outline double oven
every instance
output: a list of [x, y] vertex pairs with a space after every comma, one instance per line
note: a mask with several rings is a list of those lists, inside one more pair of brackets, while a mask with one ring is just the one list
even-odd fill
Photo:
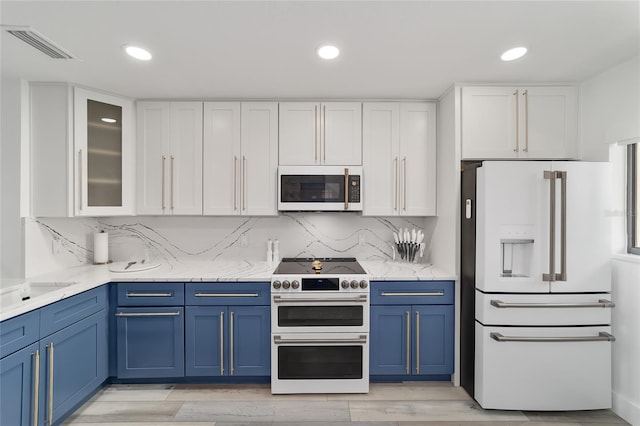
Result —
[[310, 259], [284, 258], [274, 273], [271, 284], [272, 374], [272, 394], [301, 393], [367, 393], [369, 388], [369, 319], [370, 295], [367, 275], [354, 258], [327, 259]]

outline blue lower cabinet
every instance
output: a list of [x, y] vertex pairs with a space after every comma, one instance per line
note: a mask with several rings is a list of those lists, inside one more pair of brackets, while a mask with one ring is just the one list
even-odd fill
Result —
[[37, 410], [34, 406], [39, 389], [35, 388], [37, 380], [37, 353], [39, 353], [39, 343], [33, 344], [5, 357], [0, 360], [0, 425], [27, 426], [33, 425], [33, 418], [37, 414]]
[[116, 309], [117, 347], [117, 372], [118, 378], [184, 377], [184, 307], [171, 307], [154, 307], [120, 308]]
[[412, 361], [412, 375], [441, 375], [453, 373], [454, 348], [454, 310], [453, 305], [424, 305], [422, 306], [413, 306], [412, 312], [413, 318], [413, 330], [412, 349], [413, 354]]
[[106, 312], [103, 310], [92, 315], [42, 339], [39, 346], [41, 363], [40, 374], [40, 383], [44, 385], [39, 396], [41, 417], [45, 419], [45, 423], [55, 423], [66, 415], [104, 382], [108, 374]]
[[186, 376], [268, 376], [270, 372], [270, 311], [268, 306], [187, 306], [185, 330]]
[[410, 336], [411, 306], [371, 306], [370, 351], [370, 375], [403, 375], [410, 374], [410, 368], [411, 340]]

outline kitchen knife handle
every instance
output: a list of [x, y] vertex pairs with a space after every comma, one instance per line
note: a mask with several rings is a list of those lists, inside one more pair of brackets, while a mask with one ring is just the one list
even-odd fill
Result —
[[517, 89], [513, 94], [515, 97], [515, 140], [516, 144], [514, 149], [512, 150], [517, 153], [519, 150], [519, 98], [518, 94], [519, 92]]
[[406, 367], [405, 369], [407, 374], [410, 374], [410, 351], [411, 353], [410, 344], [411, 339], [410, 336], [411, 336], [410, 329], [410, 311], [406, 311]]
[[500, 333], [492, 332], [489, 336], [494, 340], [500, 342], [545, 342], [549, 343], [556, 342], [582, 342], [605, 341], [610, 342], [615, 341], [615, 337], [607, 332], [599, 332], [597, 336], [520, 336], [505, 336]]
[[164, 210], [166, 209], [165, 196], [165, 174], [166, 174], [165, 170], [166, 162], [166, 156], [162, 155], [162, 171], [161, 192], [161, 197], [162, 209]]
[[220, 376], [224, 375], [224, 312], [220, 312], [220, 328], [219, 332], [220, 344]]
[[555, 281], [555, 221], [556, 199], [556, 184], [555, 186], [556, 175], [556, 171], [544, 171], [544, 179], [548, 179], [550, 183], [549, 200], [550, 209], [549, 220], [549, 273], [543, 273], [542, 280], [548, 282]]

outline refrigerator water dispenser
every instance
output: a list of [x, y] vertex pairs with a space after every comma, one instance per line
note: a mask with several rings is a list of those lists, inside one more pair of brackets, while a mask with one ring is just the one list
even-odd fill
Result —
[[530, 277], [531, 273], [531, 266], [534, 239], [522, 239], [501, 239], [501, 277], [511, 278], [512, 277]]

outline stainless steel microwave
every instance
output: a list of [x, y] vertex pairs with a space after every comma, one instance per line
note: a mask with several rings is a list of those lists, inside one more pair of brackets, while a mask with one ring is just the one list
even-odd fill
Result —
[[283, 211], [362, 211], [363, 207], [362, 200], [362, 166], [280, 166], [278, 170], [278, 210]]

